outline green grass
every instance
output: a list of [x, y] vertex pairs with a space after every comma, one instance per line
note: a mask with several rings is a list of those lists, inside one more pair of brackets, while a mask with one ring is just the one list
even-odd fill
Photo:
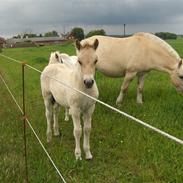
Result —
[[[62, 133], [61, 138], [53, 138], [51, 144], [46, 144], [46, 121], [44, 111], [44, 107], [40, 89], [39, 73], [26, 68], [26, 100], [27, 114], [33, 126], [49, 152], [58, 167], [63, 174], [67, 182], [76, 183], [155, 183], [183, 183], [183, 147], [180, 145], [122, 116], [98, 104], [93, 117], [91, 139], [91, 148], [94, 158], [92, 161], [83, 160], [80, 162], [75, 162], [74, 151], [74, 142], [72, 121], [64, 122], [63, 109], [59, 120]], [[141, 105], [136, 104], [136, 80], [132, 83], [122, 106], [120, 109], [140, 119], [173, 135], [183, 139], [183, 97], [177, 93], [171, 83], [168, 75], [158, 72], [151, 72], [147, 77], [145, 83], [144, 95], [145, 103]], [[24, 169], [22, 130], [22, 123], [20, 114], [8, 93], [0, 80], [0, 182], [15, 183], [24, 182], [25, 175]], [[37, 183], [55, 183], [60, 182], [59, 178], [31, 131], [28, 127], [27, 133], [28, 141], [28, 165], [30, 182]], [[24, 61], [37, 68], [42, 70], [47, 63], [51, 51], [59, 50], [71, 54], [75, 54], [74, 46], [70, 44], [59, 46], [53, 46], [34, 48], [28, 48], [8, 49], [4, 50], [4, 54], [16, 59]], [[21, 66], [0, 57], [0, 70], [20, 104], [21, 104]], [[114, 106], [121, 85], [122, 79], [116, 79], [108, 78], [98, 73], [96, 78], [100, 94], [99, 99]], [[183, 58], [183, 39], [169, 42], [179, 53]]]

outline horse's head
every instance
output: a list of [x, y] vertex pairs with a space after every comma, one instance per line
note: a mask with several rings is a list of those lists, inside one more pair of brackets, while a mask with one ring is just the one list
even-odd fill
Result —
[[98, 39], [94, 39], [96, 40], [91, 44], [86, 43], [82, 45], [77, 39], [76, 44], [76, 46], [78, 59], [78, 63], [79, 63], [81, 68], [81, 72], [83, 76], [83, 81], [85, 85], [87, 88], [91, 88], [93, 86], [94, 82], [95, 69], [98, 58], [96, 53], [96, 49], [97, 49], [99, 43]]
[[176, 68], [171, 77], [172, 81], [175, 86], [177, 90], [178, 91], [182, 93], [183, 93], [183, 62], [181, 59], [180, 61], [176, 67]]
[[49, 64], [62, 63], [62, 58], [60, 53], [58, 52], [60, 51], [55, 51], [57, 52], [52, 52], [50, 56], [49, 63]]

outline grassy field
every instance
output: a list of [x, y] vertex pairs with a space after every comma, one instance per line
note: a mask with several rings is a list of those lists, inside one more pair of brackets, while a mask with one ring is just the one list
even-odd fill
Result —
[[[78, 162], [75, 161], [74, 152], [74, 142], [72, 121], [64, 122], [63, 109], [59, 118], [62, 133], [61, 138], [53, 138], [51, 145], [46, 143], [46, 121], [44, 111], [43, 101], [40, 90], [39, 73], [26, 68], [26, 100], [27, 114], [33, 126], [65, 178], [67, 182], [74, 183], [183, 183], [183, 148], [182, 146], [123, 117], [98, 104], [93, 117], [91, 139], [91, 148], [94, 158], [92, 161], [83, 160]], [[169, 75], [153, 71], [147, 77], [145, 83], [144, 95], [145, 103], [141, 105], [136, 104], [136, 80], [134, 80], [120, 109], [140, 119], [173, 135], [183, 139], [183, 97], [175, 91], [174, 87], [171, 85]], [[22, 130], [22, 125], [21, 116], [2, 82], [0, 80], [0, 182], [7, 183], [20, 183], [24, 182], [24, 168]], [[58, 183], [60, 180], [54, 169], [45, 155], [29, 128], [28, 129], [28, 165], [30, 182], [35, 183]], [[24, 61], [37, 68], [42, 70], [47, 63], [50, 52], [57, 50], [71, 54], [75, 54], [75, 50], [73, 44], [68, 44], [60, 46], [53, 46], [33, 48], [28, 48], [8, 49], [4, 50], [4, 54], [16, 59]], [[0, 71], [4, 77], [20, 104], [21, 104], [21, 66], [0, 57]], [[100, 93], [99, 99], [114, 106], [121, 85], [122, 79], [116, 79], [108, 78], [98, 73], [96, 79]], [[183, 39], [169, 42], [183, 58]]]

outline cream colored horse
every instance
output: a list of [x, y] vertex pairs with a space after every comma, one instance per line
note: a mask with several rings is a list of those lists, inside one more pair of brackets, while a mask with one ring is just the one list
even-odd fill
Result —
[[77, 40], [76, 44], [77, 50], [80, 49], [86, 55], [79, 58], [81, 63], [93, 62], [94, 59], [97, 59], [93, 56], [93, 52], [91, 52], [87, 49], [88, 45], [93, 44], [94, 41], [98, 40], [99, 44], [96, 54], [98, 57], [98, 61], [95, 67], [101, 72], [107, 76], [114, 77], [124, 77], [124, 80], [121, 89], [120, 93], [116, 101], [116, 105], [122, 103], [124, 95], [126, 92], [130, 83], [136, 75], [138, 77], [137, 98], [137, 103], [142, 103], [142, 93], [144, 85], [144, 78], [145, 74], [151, 70], [156, 70], [166, 72], [170, 75], [172, 81], [175, 86], [179, 91], [183, 92], [183, 69], [182, 60], [174, 49], [164, 41], [154, 35], [147, 33], [137, 33], [132, 36], [125, 38], [115, 38], [104, 36], [94, 36], [90, 38], [83, 40], [80, 44]]
[[[52, 120], [54, 121], [53, 125], [54, 135], [57, 136], [59, 135], [58, 117], [59, 110], [59, 106], [69, 108], [69, 113], [72, 117], [73, 121], [74, 129], [73, 131], [75, 139], [75, 155], [76, 159], [81, 159], [80, 138], [81, 138], [82, 130], [80, 119], [81, 115], [82, 115], [84, 123], [84, 130], [83, 128], [84, 135], [83, 146], [85, 153], [86, 159], [92, 159], [92, 155], [90, 151], [90, 136], [92, 115], [94, 111], [95, 107], [95, 102], [87, 97], [69, 88], [64, 86], [60, 83], [58, 81], [65, 83], [95, 98], [99, 95], [97, 86], [94, 79], [95, 71], [95, 64], [93, 63], [92, 71], [87, 69], [91, 63], [87, 63], [81, 66], [78, 62], [75, 62], [75, 57], [70, 57], [72, 61], [71, 64], [74, 62], [73, 67], [68, 66], [67, 64], [63, 64], [57, 63], [59, 58], [59, 54], [52, 54], [51, 56], [56, 58], [49, 61], [53, 61], [46, 66], [41, 75], [41, 88], [45, 106], [46, 111], [47, 125], [47, 141], [50, 142], [52, 137]], [[90, 45], [90, 52], [93, 52], [94, 56], [96, 47]]]

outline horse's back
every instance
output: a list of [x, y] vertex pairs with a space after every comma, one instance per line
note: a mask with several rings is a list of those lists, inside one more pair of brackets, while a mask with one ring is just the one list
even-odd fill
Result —
[[105, 36], [94, 36], [84, 40], [81, 42], [82, 46], [85, 46], [85, 44], [92, 44], [96, 38], [99, 42], [99, 45], [96, 51], [98, 57], [98, 61], [96, 66], [99, 71], [106, 75], [113, 77], [119, 77], [124, 75], [125, 71], [133, 52], [135, 52], [138, 46], [137, 47], [137, 42], [132, 38], [134, 37], [121, 38], [117, 38]]
[[86, 39], [82, 41], [83, 46], [88, 43], [91, 44], [95, 39], [99, 39], [99, 45], [96, 51], [97, 51], [98, 58], [97, 69], [104, 74], [108, 76], [115, 77], [124, 76], [127, 70], [134, 70], [138, 72], [147, 71], [159, 68], [159, 65], [163, 64], [167, 57], [171, 58], [171, 61], [177, 60], [179, 57], [175, 50], [169, 45], [164, 41], [154, 35], [149, 33], [140, 32], [136, 33], [132, 36], [124, 38], [117, 38], [105, 36], [94, 36]]

